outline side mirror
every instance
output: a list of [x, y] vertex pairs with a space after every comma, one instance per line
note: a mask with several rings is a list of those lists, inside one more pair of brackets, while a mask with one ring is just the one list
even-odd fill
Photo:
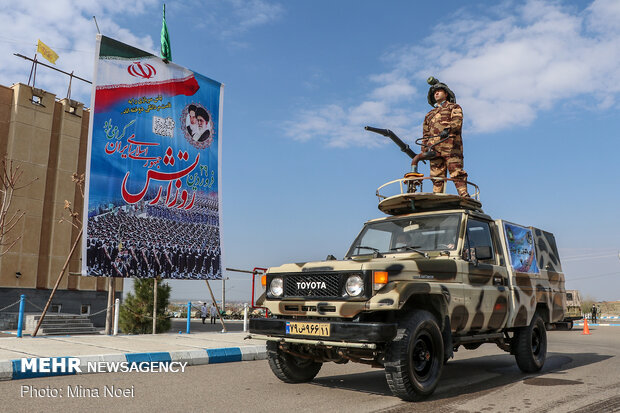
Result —
[[489, 246], [478, 246], [480, 247], [475, 247], [475, 255], [477, 260], [485, 260], [492, 259], [493, 257], [492, 248]]

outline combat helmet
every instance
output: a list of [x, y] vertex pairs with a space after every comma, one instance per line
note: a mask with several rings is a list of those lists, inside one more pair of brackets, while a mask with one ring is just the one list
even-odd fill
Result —
[[456, 103], [455, 94], [450, 90], [446, 84], [440, 82], [435, 78], [431, 76], [427, 79], [427, 83], [432, 86], [429, 89], [427, 99], [429, 104], [434, 107], [436, 103], [434, 96], [435, 91], [438, 89], [442, 89], [446, 91], [447, 95], [447, 100], [452, 103]]

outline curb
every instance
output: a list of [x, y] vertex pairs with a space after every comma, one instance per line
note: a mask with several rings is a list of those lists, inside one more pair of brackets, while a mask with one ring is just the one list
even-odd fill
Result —
[[[620, 324], [604, 323], [592, 323], [588, 322], [588, 325], [591, 326], [620, 326]], [[582, 326], [585, 324], [582, 322], [580, 323], [574, 323], [575, 326]]]
[[[166, 352], [138, 353], [113, 354], [101, 355], [79, 356], [81, 373], [73, 372], [35, 372], [21, 372], [21, 359], [0, 361], [0, 381], [71, 375], [94, 374], [107, 372], [90, 372], [86, 367], [89, 362], [126, 362], [136, 366], [141, 363], [160, 362], [166, 363], [175, 362], [186, 362], [188, 366], [259, 360], [267, 359], [266, 345], [255, 345], [251, 346], [220, 348], [215, 348]], [[66, 359], [72, 356], [50, 358], [57, 360]]]

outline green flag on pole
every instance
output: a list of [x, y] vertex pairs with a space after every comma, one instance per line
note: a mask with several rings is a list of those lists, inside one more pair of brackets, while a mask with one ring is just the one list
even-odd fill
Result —
[[163, 6], [163, 17], [161, 33], [161, 51], [160, 53], [162, 58], [171, 61], [171, 53], [170, 40], [168, 30], [166, 23], [165, 12], [165, 3]]

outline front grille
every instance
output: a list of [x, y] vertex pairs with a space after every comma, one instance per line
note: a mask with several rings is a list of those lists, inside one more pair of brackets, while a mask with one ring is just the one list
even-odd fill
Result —
[[290, 274], [284, 278], [284, 297], [319, 297], [323, 298], [330, 297], [342, 297], [343, 275], [338, 273], [326, 274], [322, 273], [318, 274]]

